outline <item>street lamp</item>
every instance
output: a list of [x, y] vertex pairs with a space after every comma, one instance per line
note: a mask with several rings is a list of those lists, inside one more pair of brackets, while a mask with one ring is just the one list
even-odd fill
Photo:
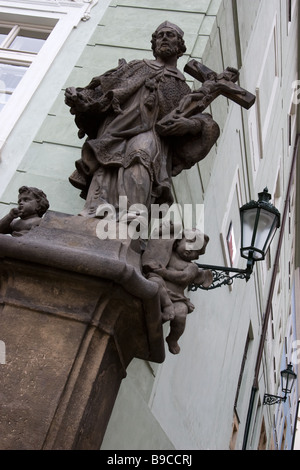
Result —
[[194, 291], [198, 289], [210, 290], [223, 285], [231, 285], [234, 279], [239, 278], [248, 281], [253, 271], [254, 262], [266, 259], [265, 257], [276, 231], [280, 226], [280, 213], [270, 202], [271, 196], [268, 192], [267, 187], [262, 192], [258, 194], [259, 198], [258, 201], [251, 201], [240, 208], [241, 232], [241, 247], [240, 252], [242, 257], [247, 259], [247, 267], [242, 269], [200, 264], [196, 263], [199, 268], [208, 269], [212, 271], [213, 277], [213, 283], [207, 288], [194, 283], [189, 286], [189, 291]]
[[283, 397], [269, 394], [266, 393], [264, 396], [263, 404], [270, 405], [277, 404], [275, 403], [285, 402], [289, 393], [291, 393], [292, 388], [297, 376], [294, 372], [292, 367], [292, 363], [288, 364], [287, 369], [282, 370], [281, 373], [281, 387], [284, 394], [285, 395]]
[[266, 254], [277, 229], [280, 225], [280, 212], [269, 202], [271, 197], [266, 187], [263, 192], [259, 193], [259, 197], [258, 201], [251, 201], [240, 208], [241, 224], [241, 256], [249, 260], [250, 258], [256, 261], [265, 259]]

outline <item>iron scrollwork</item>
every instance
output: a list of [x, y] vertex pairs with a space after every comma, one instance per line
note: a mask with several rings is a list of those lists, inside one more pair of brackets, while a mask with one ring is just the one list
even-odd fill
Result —
[[243, 279], [247, 281], [249, 280], [252, 270], [252, 266], [248, 266], [246, 269], [230, 268], [217, 266], [207, 265], [200, 264], [196, 263], [199, 268], [203, 269], [207, 269], [211, 271], [213, 276], [213, 280], [212, 284], [208, 287], [204, 287], [201, 285], [193, 283], [189, 285], [188, 290], [191, 291], [195, 291], [198, 289], [207, 290], [211, 290], [220, 287], [224, 285], [228, 285], [229, 286], [233, 284], [234, 279]]
[[265, 394], [263, 404], [266, 405], [271, 405], [281, 403], [282, 401], [285, 402], [286, 400], [286, 396], [282, 397], [274, 395], [269, 394]]

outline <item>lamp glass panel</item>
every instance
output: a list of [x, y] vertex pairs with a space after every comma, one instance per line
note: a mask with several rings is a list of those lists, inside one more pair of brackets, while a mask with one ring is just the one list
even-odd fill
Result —
[[254, 227], [256, 218], [257, 210], [258, 209], [249, 209], [251, 210], [244, 211], [242, 214], [242, 224], [243, 238], [242, 236], [243, 243], [243, 247], [247, 247], [251, 246]]
[[[244, 250], [250, 246], [253, 251], [253, 258], [257, 260], [263, 259], [276, 230], [276, 214], [259, 208], [254, 208], [243, 211], [242, 224], [242, 244], [243, 242], [242, 250], [244, 255], [248, 256], [249, 250]], [[255, 231], [255, 237], [253, 237]]]
[[282, 388], [282, 389], [284, 393], [290, 393], [292, 389], [294, 382], [297, 376], [296, 375], [292, 370], [285, 370], [281, 372]]
[[[252, 209], [248, 209], [242, 212], [242, 216], [241, 220], [242, 224], [242, 245], [241, 250], [244, 257], [249, 257], [249, 250], [244, 248], [254, 248], [253, 239], [253, 234], [256, 226], [257, 220], [257, 208]], [[252, 255], [255, 260], [264, 258], [261, 253], [253, 251]]]
[[270, 212], [262, 209], [260, 211], [257, 229], [254, 245], [259, 250], [266, 252], [267, 246], [269, 245], [268, 241], [272, 239], [272, 231], [274, 235], [276, 228], [276, 224], [274, 223], [276, 219], [276, 214]]

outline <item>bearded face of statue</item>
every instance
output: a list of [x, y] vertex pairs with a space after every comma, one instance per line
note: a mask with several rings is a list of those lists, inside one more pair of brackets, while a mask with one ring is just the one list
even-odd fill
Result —
[[159, 30], [156, 36], [156, 44], [155, 53], [156, 57], [164, 58], [168, 58], [173, 56], [178, 57], [179, 48], [178, 45], [178, 36], [176, 31], [172, 29], [168, 28], [163, 28]]

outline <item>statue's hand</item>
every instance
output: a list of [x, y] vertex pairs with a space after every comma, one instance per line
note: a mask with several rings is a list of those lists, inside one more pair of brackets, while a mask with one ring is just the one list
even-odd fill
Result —
[[151, 270], [152, 271], [153, 271], [162, 267], [160, 264], [155, 261], [149, 261], [151, 262], [147, 262], [147, 268]]
[[19, 208], [14, 208], [10, 210], [9, 215], [12, 219], [14, 219], [20, 217], [20, 216], [22, 212]]
[[188, 133], [192, 133], [193, 134], [199, 131], [201, 127], [200, 123], [194, 120], [193, 120], [178, 116], [167, 122], [163, 127], [159, 127], [159, 133], [164, 136], [168, 136], [175, 135], [180, 136], [184, 135]]
[[164, 277], [165, 273], [166, 275], [167, 269], [163, 267], [161, 267], [153, 269], [153, 272], [158, 275], [162, 277]]

